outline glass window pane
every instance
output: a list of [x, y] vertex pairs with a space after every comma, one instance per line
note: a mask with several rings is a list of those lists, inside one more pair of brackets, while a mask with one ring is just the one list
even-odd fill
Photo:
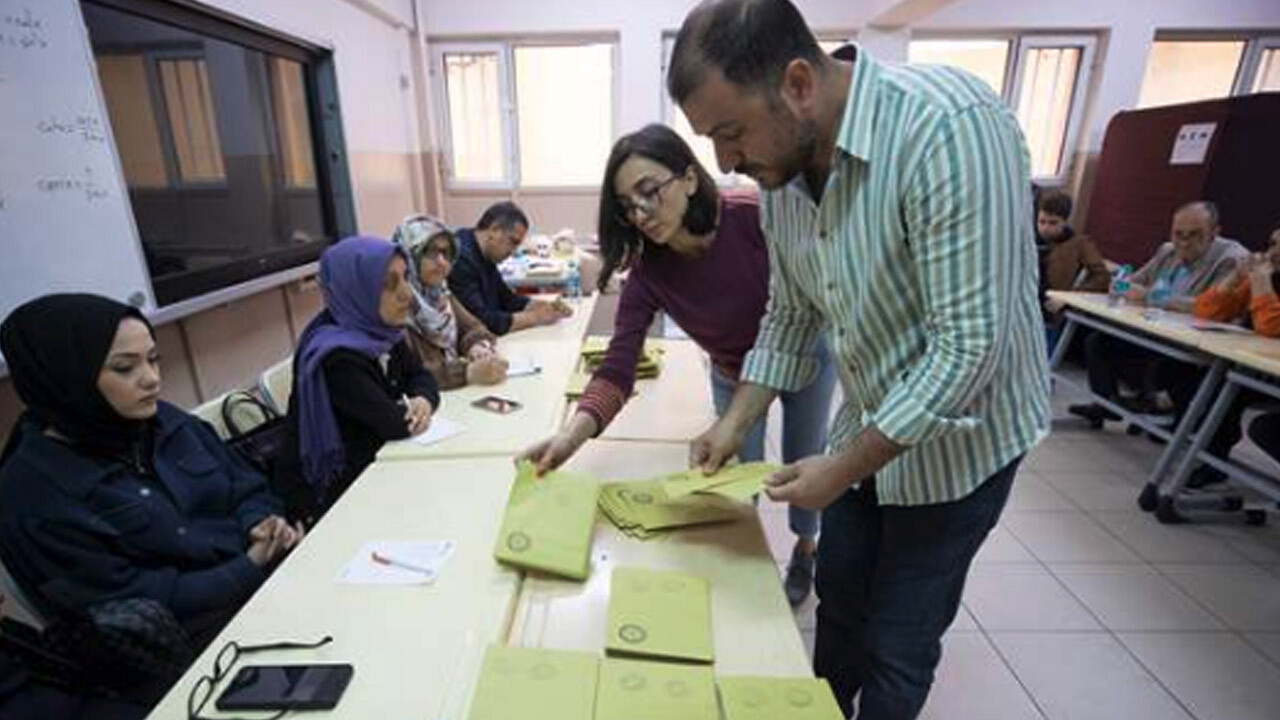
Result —
[[1147, 62], [1138, 107], [1143, 108], [1226, 97], [1230, 94], [1245, 46], [1245, 41], [1180, 40], [1176, 41], [1157, 41], [1153, 43]]
[[272, 58], [270, 63], [273, 106], [277, 138], [282, 158], [283, 179], [286, 186], [292, 188], [314, 188], [316, 184], [313, 150], [302, 64], [281, 58]]
[[225, 173], [212, 99], [209, 90], [207, 69], [203, 59], [183, 59], [179, 60], [159, 60], [157, 64], [162, 84], [164, 101], [177, 155], [180, 176], [183, 182], [198, 183], [216, 183], [225, 181]]
[[1004, 40], [911, 40], [908, 46], [908, 62], [914, 64], [939, 64], [957, 66], [975, 75], [987, 83], [997, 95], [1003, 96], [1004, 83], [1009, 53], [1009, 42]]
[[1055, 176], [1060, 174], [1073, 97], [1077, 80], [1082, 51], [1080, 47], [1029, 48], [1023, 53], [1024, 61], [1017, 113], [1030, 152], [1033, 177]]
[[1271, 92], [1280, 91], [1280, 48], [1273, 48], [1263, 51], [1253, 88], [1253, 92]]
[[496, 53], [446, 53], [443, 59], [453, 165], [452, 172], [454, 180], [469, 182], [498, 182], [506, 178], [503, 145], [500, 98], [500, 62]]
[[118, 151], [128, 184], [130, 202], [157, 298], [162, 306], [310, 261], [335, 234], [326, 215], [314, 165], [314, 135], [307, 112], [310, 101], [305, 64], [227, 39], [207, 29], [215, 20], [197, 14], [189, 26], [154, 20], [141, 14], [87, 2], [82, 6]]
[[520, 181], [524, 186], [598, 186], [613, 140], [613, 47], [609, 43], [573, 46], [527, 46], [514, 48], [515, 89], [518, 124]]
[[170, 183], [148, 81], [144, 57], [139, 54], [118, 54], [97, 57], [97, 67], [126, 182], [129, 188], [164, 188]]

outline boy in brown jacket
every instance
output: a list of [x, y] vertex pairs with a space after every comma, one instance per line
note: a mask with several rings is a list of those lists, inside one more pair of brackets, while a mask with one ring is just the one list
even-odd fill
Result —
[[1087, 236], [1076, 234], [1068, 222], [1072, 207], [1072, 197], [1059, 191], [1050, 191], [1040, 196], [1037, 205], [1037, 236], [1041, 251], [1040, 280], [1041, 296], [1046, 326], [1047, 347], [1052, 351], [1062, 327], [1061, 303], [1048, 298], [1045, 293], [1049, 290], [1104, 292], [1109, 289], [1110, 275], [1096, 246]]

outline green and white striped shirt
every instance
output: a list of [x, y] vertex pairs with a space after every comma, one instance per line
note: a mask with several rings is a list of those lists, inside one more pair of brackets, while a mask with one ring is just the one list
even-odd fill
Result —
[[953, 68], [884, 65], [859, 48], [831, 172], [820, 203], [815, 204], [802, 177], [777, 190], [762, 193], [761, 222], [769, 242], [771, 270], [770, 301], [755, 345], [746, 358], [741, 379], [781, 390], [803, 388], [817, 369], [812, 353], [819, 332], [826, 330], [845, 396], [831, 431], [831, 451], [840, 451], [865, 426], [872, 425], [907, 450], [877, 474], [877, 492], [882, 504], [919, 505], [959, 500], [1048, 434], [1049, 382], [1038, 290], [1028, 155], [1015, 116], [979, 79]]

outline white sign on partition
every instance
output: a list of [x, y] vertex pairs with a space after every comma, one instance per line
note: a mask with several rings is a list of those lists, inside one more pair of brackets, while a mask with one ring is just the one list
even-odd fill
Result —
[[1207, 155], [1208, 149], [1216, 128], [1216, 123], [1196, 123], [1184, 125], [1180, 128], [1173, 147], [1169, 161], [1170, 165], [1196, 165], [1203, 164]]

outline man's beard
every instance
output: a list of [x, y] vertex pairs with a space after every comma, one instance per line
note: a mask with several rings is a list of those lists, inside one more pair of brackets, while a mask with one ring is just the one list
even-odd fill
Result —
[[812, 166], [817, 152], [818, 136], [817, 122], [812, 119], [798, 120], [782, 106], [773, 113], [775, 119], [783, 128], [780, 137], [781, 143], [785, 145], [785, 150], [774, 165], [777, 172], [776, 182], [766, 184], [750, 171], [760, 169], [760, 166], [745, 165], [746, 174], [753, 175], [765, 190], [771, 190], [785, 185]]

